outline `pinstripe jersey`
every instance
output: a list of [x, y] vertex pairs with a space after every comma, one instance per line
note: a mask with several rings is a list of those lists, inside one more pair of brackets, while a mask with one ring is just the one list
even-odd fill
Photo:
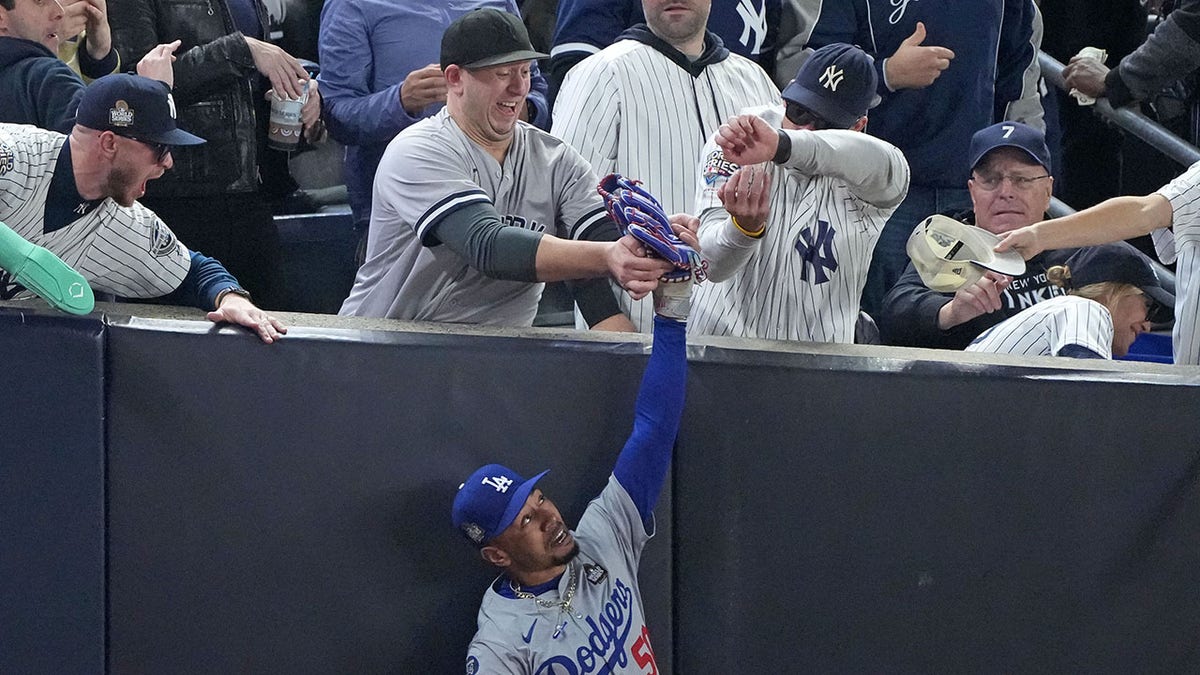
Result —
[[[0, 124], [0, 220], [28, 241], [48, 249], [86, 278], [95, 290], [130, 298], [160, 297], [174, 291], [183, 281], [191, 266], [190, 252], [177, 240], [169, 228], [150, 210], [138, 203], [129, 208], [122, 207], [109, 197], [98, 203], [81, 200], [75, 188], [73, 172], [59, 177], [65, 191], [52, 194], [51, 187], [59, 163], [68, 155], [67, 136], [31, 126]], [[48, 227], [46, 213], [65, 210], [79, 214], [78, 218], [60, 227]], [[6, 274], [1, 276], [0, 293], [3, 297], [33, 297], [30, 293], [10, 284]], [[64, 192], [77, 198], [70, 203], [60, 203]]]
[[[639, 181], [660, 200], [667, 214], [690, 212], [695, 198], [695, 170], [702, 148], [720, 124], [746, 106], [779, 104], [781, 95], [769, 77], [756, 63], [735, 54], [708, 64], [695, 77], [658, 48], [635, 39], [623, 39], [584, 60], [570, 70], [554, 104], [552, 133], [579, 150], [598, 176], [616, 172]], [[649, 298], [634, 304], [624, 292], [614, 286], [621, 306], [641, 332], [652, 331], [653, 305]]]
[[1166, 264], [1176, 263], [1176, 299], [1173, 338], [1174, 363], [1200, 366], [1200, 294], [1196, 288], [1198, 267], [1200, 263], [1200, 161], [1157, 192], [1169, 200], [1173, 212], [1171, 229], [1160, 229], [1152, 233], [1156, 251], [1161, 261]]
[[[696, 286], [688, 328], [692, 334], [849, 343], [853, 342], [861, 295], [874, 247], [883, 226], [907, 192], [910, 171], [903, 155], [891, 144], [863, 133], [848, 130], [810, 131], [788, 131], [793, 146], [786, 166], [767, 163], [772, 177], [770, 212], [762, 238], [748, 237], [734, 226], [716, 193], [738, 167], [726, 160], [719, 147], [710, 139], [700, 164], [695, 212], [701, 216], [701, 253], [709, 261], [709, 283]], [[782, 120], [782, 107], [747, 109], [777, 128]]]
[[465, 135], [446, 110], [407, 128], [388, 145], [376, 174], [366, 259], [339, 314], [348, 315], [509, 326], [531, 326], [544, 284], [493, 279], [471, 267], [464, 258], [440, 244], [430, 232], [449, 214], [467, 205], [492, 203], [505, 225], [548, 233], [561, 238], [584, 239], [589, 229], [608, 218], [596, 189], [597, 180], [582, 157], [563, 142], [527, 124], [517, 123], [503, 166]]
[[1035, 356], [1057, 356], [1064, 347], [1074, 345], [1086, 348], [1106, 359], [1110, 359], [1114, 331], [1111, 314], [1107, 308], [1099, 302], [1073, 295], [1064, 295], [1041, 302], [990, 328], [979, 336], [967, 347], [966, 351], [1013, 354]]

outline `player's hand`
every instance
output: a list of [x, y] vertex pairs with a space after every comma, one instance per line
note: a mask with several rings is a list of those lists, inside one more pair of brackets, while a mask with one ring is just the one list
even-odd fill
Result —
[[307, 81], [310, 77], [298, 60], [276, 45], [249, 37], [244, 37], [252, 55], [256, 69], [271, 82], [273, 90], [293, 99], [299, 99], [304, 94], [302, 82]]
[[94, 60], [101, 60], [109, 54], [112, 48], [111, 30], [108, 21], [106, 0], [61, 0], [60, 5], [63, 11], [63, 17], [60, 23], [60, 36], [63, 41], [76, 37], [86, 29], [86, 34], [83, 45]]
[[287, 329], [282, 323], [253, 304], [245, 297], [231, 293], [226, 293], [218, 309], [207, 314], [207, 318], [214, 323], [228, 322], [246, 327], [256, 332], [262, 341], [269, 344], [277, 340], [283, 335], [287, 333]]
[[1074, 56], [1062, 72], [1067, 87], [1075, 89], [1082, 93], [1095, 98], [1105, 96], [1106, 92], [1105, 78], [1110, 69], [1094, 58]]
[[993, 312], [1003, 308], [1002, 293], [1011, 283], [1012, 277], [988, 271], [978, 280], [959, 289], [949, 303], [943, 306], [939, 312], [938, 323], [940, 329], [945, 330], [964, 323], [984, 314]]
[[416, 116], [428, 106], [435, 103], [445, 103], [447, 94], [447, 87], [444, 74], [438, 64], [430, 64], [422, 68], [410, 72], [401, 85], [400, 90], [400, 102], [405, 111], [411, 116]]
[[138, 75], [161, 81], [173, 88], [173, 63], [176, 58], [174, 54], [181, 44], [180, 39], [171, 43], [158, 45], [149, 51], [138, 63], [136, 68]]
[[608, 247], [608, 266], [610, 274], [627, 293], [635, 300], [643, 298], [657, 287], [659, 278], [674, 269], [672, 264], [660, 258], [650, 257], [640, 242], [631, 235], [625, 235]]
[[886, 60], [884, 67], [888, 86], [894, 91], [926, 87], [933, 83], [950, 64], [955, 55], [953, 51], [941, 46], [928, 46], [922, 45], [926, 37], [926, 30], [923, 22], [918, 22], [914, 33], [904, 40], [893, 55]]
[[698, 252], [700, 251], [699, 240], [699, 234], [700, 221], [698, 217], [685, 213], [671, 214], [668, 219], [674, 234], [678, 237], [686, 244]]
[[763, 228], [769, 215], [771, 188], [771, 180], [770, 171], [760, 163], [740, 167], [718, 190], [717, 196], [722, 202], [726, 211], [735, 218], [742, 229], [752, 232], [757, 232]]
[[726, 123], [720, 126], [714, 137], [715, 142], [721, 149], [726, 159], [739, 165], [758, 164], [771, 161], [774, 157], [778, 148], [779, 138], [778, 131], [758, 116], [751, 114], [744, 114], [729, 118]]
[[1028, 260], [1045, 250], [1039, 239], [1037, 222], [1035, 224], [1000, 234], [1000, 242], [993, 248], [997, 252], [1003, 252], [1014, 250], [1021, 254], [1024, 259]]

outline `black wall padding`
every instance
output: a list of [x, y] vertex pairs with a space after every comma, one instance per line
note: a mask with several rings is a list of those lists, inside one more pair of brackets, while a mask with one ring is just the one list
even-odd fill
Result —
[[0, 308], [0, 391], [5, 402], [0, 417], [0, 673], [20, 673], [24, 675], [104, 672], [104, 581], [103, 348], [102, 325], [98, 318], [72, 319], [40, 311]]
[[[481, 595], [494, 574], [450, 524], [450, 504], [459, 482], [483, 462], [501, 461], [527, 474], [552, 467], [543, 486], [572, 523], [603, 486], [632, 424], [632, 404], [646, 358], [641, 345], [583, 345], [497, 338], [363, 335], [359, 342], [307, 339], [299, 328], [277, 345], [263, 345], [248, 336], [200, 336], [114, 325], [110, 330], [110, 673], [444, 673], [461, 672]], [[670, 490], [659, 503], [659, 530], [643, 558], [644, 596], [659, 664], [671, 672]]]
[[1200, 653], [1200, 392], [1186, 370], [1174, 385], [1091, 381], [1089, 376], [934, 364], [891, 372], [870, 360], [778, 360], [771, 367], [719, 364], [719, 353], [692, 366], [690, 397], [675, 467], [677, 664], [679, 672], [930, 673], [1199, 672]]

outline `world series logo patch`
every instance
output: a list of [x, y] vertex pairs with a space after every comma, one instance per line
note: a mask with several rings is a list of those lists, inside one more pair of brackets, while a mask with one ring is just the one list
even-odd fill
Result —
[[703, 174], [706, 184], [712, 185], [720, 178], [728, 178], [741, 167], [730, 161], [726, 160], [721, 150], [715, 150], [707, 156], [704, 163]]
[[117, 100], [109, 112], [109, 123], [114, 126], [121, 127], [125, 127], [132, 126], [134, 121], [134, 111], [130, 109], [126, 101], [122, 100]]
[[13, 169], [15, 158], [14, 152], [8, 146], [0, 144], [0, 176], [4, 175]]

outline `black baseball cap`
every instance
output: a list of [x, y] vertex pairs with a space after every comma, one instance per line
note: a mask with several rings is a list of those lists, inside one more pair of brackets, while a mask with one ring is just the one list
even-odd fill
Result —
[[1032, 160], [1043, 167], [1047, 172], [1051, 172], [1051, 160], [1044, 134], [1036, 129], [1019, 122], [1006, 121], [998, 123], [977, 131], [972, 137], [969, 148], [970, 167], [974, 171], [986, 154], [997, 148], [1004, 147], [1012, 147], [1023, 151]]
[[812, 53], [799, 69], [796, 76], [783, 90], [782, 98], [801, 105], [837, 127], [848, 128], [881, 101], [877, 93], [877, 76], [872, 57], [856, 46], [844, 43], [834, 43], [823, 47]]
[[1152, 323], [1164, 323], [1172, 318], [1175, 301], [1174, 295], [1163, 288], [1156, 272], [1146, 256], [1128, 244], [1120, 242], [1082, 248], [1064, 262], [1070, 273], [1070, 289], [1076, 289], [1096, 283], [1113, 282], [1128, 284], [1137, 287], [1155, 302], [1148, 313]]
[[168, 85], [160, 81], [132, 74], [111, 74], [93, 81], [84, 91], [76, 116], [76, 124], [99, 131], [110, 131], [115, 134], [143, 141], [175, 146], [201, 145], [206, 140], [175, 127], [175, 105]]
[[547, 58], [548, 54], [534, 51], [527, 31], [519, 16], [494, 8], [480, 8], [462, 15], [448, 27], [442, 37], [440, 63], [443, 71], [451, 64], [471, 69], [529, 60]]

